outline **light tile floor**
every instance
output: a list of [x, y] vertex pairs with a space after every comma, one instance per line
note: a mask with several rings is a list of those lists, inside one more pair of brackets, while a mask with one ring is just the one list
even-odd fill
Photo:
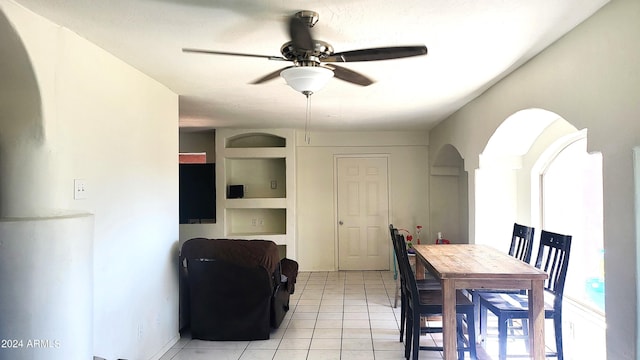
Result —
[[[290, 299], [290, 309], [279, 328], [273, 330], [269, 340], [251, 341], [207, 341], [192, 339], [186, 334], [160, 360], [292, 360], [400, 360], [404, 359], [404, 344], [399, 342], [399, 329], [400, 307], [393, 308], [396, 284], [391, 271], [341, 271], [337, 272], [301, 272], [298, 276], [295, 292]], [[441, 334], [422, 335], [421, 345], [441, 344]], [[440, 351], [420, 351], [419, 359], [443, 359]], [[486, 358], [479, 346], [479, 359]]]

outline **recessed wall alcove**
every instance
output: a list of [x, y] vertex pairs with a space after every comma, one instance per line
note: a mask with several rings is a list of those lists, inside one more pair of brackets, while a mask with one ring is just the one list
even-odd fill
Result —
[[0, 283], [2, 287], [0, 294], [0, 335], [3, 347], [14, 345], [18, 348], [0, 349], [0, 357], [9, 356], [14, 360], [90, 359], [93, 355], [93, 216], [58, 209], [58, 200], [50, 190], [50, 181], [55, 181], [52, 160], [56, 156], [46, 142], [41, 95], [33, 66], [19, 35], [10, 22], [4, 12], [0, 10], [0, 47], [4, 51], [0, 63], [0, 107], [2, 114], [0, 118]]
[[430, 170], [430, 221], [431, 227], [429, 236], [434, 240], [438, 232], [442, 233], [444, 238], [453, 243], [469, 243], [468, 218], [468, 177], [464, 167], [464, 161], [457, 149], [448, 143], [439, 149], [433, 165]]

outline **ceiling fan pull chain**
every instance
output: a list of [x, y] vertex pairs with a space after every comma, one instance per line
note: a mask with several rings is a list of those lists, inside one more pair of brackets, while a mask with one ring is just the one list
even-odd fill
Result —
[[310, 144], [310, 134], [309, 130], [310, 116], [310, 96], [312, 93], [308, 91], [307, 90], [304, 94], [306, 97], [306, 112], [305, 133], [305, 142], [306, 144]]

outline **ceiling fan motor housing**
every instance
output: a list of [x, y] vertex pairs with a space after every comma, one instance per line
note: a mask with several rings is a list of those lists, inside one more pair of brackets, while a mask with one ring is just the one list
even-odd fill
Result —
[[297, 48], [292, 42], [288, 42], [284, 44], [281, 48], [281, 52], [283, 56], [288, 60], [301, 62], [314, 59], [315, 57], [317, 63], [320, 63], [320, 59], [331, 56], [334, 52], [334, 50], [332, 46], [326, 42], [318, 40], [314, 40], [314, 49], [311, 51], [307, 51]]

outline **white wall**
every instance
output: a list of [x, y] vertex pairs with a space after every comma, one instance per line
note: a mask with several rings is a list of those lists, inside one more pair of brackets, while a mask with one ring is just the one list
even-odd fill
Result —
[[604, 218], [607, 327], [607, 358], [612, 359], [636, 359], [638, 335], [637, 326], [638, 312], [636, 258], [636, 216], [634, 212], [634, 181], [632, 149], [640, 143], [640, 43], [636, 40], [640, 30], [640, 2], [633, 0], [614, 0], [593, 16], [528, 63], [507, 77], [432, 130], [430, 140], [433, 155], [445, 144], [452, 144], [460, 151], [469, 174], [470, 237], [475, 238], [475, 182], [475, 171], [478, 167], [478, 157], [493, 132], [506, 118], [520, 110], [530, 108], [541, 108], [555, 112], [578, 129], [588, 128], [588, 151], [599, 151], [603, 153], [604, 175]]
[[330, 271], [337, 270], [336, 254], [336, 228], [334, 175], [334, 156], [339, 155], [368, 154], [381, 154], [389, 156], [390, 192], [390, 222], [399, 228], [414, 230], [416, 225], [422, 225], [426, 234], [429, 228], [427, 198], [429, 182], [428, 177], [428, 132], [391, 132], [365, 133], [333, 132], [313, 132], [311, 144], [304, 143], [304, 133], [298, 132], [297, 137], [296, 159], [297, 209], [297, 258], [301, 271]]
[[[0, 280], [4, 289], [0, 294], [0, 339], [19, 341], [18, 346], [9, 347], [5, 343], [0, 350], [0, 359], [23, 360], [49, 360], [90, 359], [93, 354], [93, 217], [87, 213], [70, 216], [0, 219]], [[36, 340], [46, 341], [46, 346], [35, 346], [29, 343]]]
[[[43, 131], [30, 133], [37, 143], [29, 148], [37, 154], [22, 160], [28, 164], [38, 157], [45, 158], [40, 177], [24, 179], [37, 189], [46, 188], [45, 206], [40, 206], [38, 198], [25, 208], [16, 210], [19, 216], [42, 216], [56, 212], [93, 213], [95, 219], [93, 244], [94, 256], [93, 354], [108, 358], [150, 359], [158, 356], [176, 341], [178, 325], [177, 251], [175, 245], [178, 239], [178, 100], [176, 95], [155, 81], [69, 31], [51, 23], [8, 0], [0, 0], [0, 11], [8, 17], [28, 52], [41, 97], [42, 112], [36, 122]], [[73, 200], [73, 179], [86, 179], [89, 197], [84, 200]], [[24, 191], [15, 181], [13, 191]], [[0, 94], [10, 93], [11, 89], [3, 88]], [[12, 53], [3, 51], [3, 57], [11, 57]], [[8, 123], [1, 122], [3, 132]]]

